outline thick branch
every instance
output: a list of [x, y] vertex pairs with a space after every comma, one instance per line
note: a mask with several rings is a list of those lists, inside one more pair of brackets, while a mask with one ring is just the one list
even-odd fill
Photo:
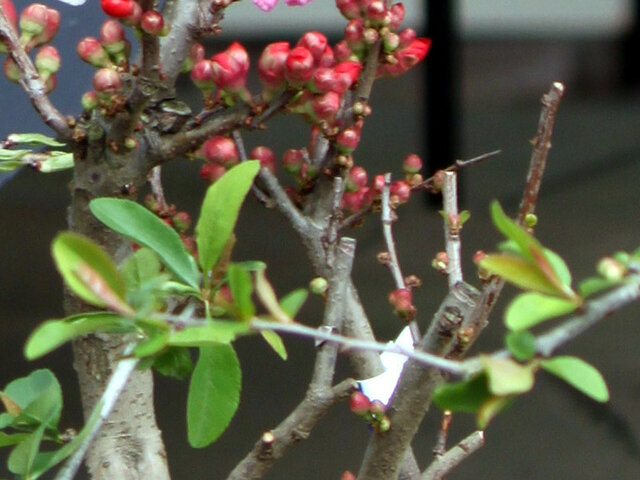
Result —
[[19, 39], [16, 32], [7, 19], [3, 11], [0, 7], [0, 36], [8, 48], [9, 54], [17, 66], [21, 74], [20, 84], [29, 97], [33, 106], [40, 116], [45, 124], [53, 130], [64, 140], [71, 140], [73, 131], [69, 126], [67, 120], [55, 107], [50, 101], [46, 93], [44, 84], [40, 77], [38, 72], [28, 55], [20, 43]]

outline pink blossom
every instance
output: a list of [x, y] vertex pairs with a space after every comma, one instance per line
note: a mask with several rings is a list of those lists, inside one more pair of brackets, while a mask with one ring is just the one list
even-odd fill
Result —
[[[253, 0], [253, 2], [257, 7], [266, 12], [270, 11], [275, 7], [279, 0]], [[304, 6], [312, 0], [285, 0], [285, 4], [289, 6]]]

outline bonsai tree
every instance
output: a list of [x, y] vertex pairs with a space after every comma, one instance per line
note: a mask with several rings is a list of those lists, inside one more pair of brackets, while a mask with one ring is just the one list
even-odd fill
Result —
[[[73, 169], [68, 230], [52, 238], [52, 258], [65, 283], [65, 318], [49, 320], [36, 327], [24, 346], [27, 359], [39, 358], [72, 341], [86, 424], [70, 432], [60, 422], [63, 395], [52, 372], [41, 369], [1, 387], [0, 446], [9, 448], [8, 469], [19, 478], [34, 479], [55, 468], [59, 479], [73, 478], [84, 459], [92, 479], [169, 479], [168, 457], [155, 419], [152, 372], [185, 379], [189, 386], [186, 410], [189, 443], [197, 448], [211, 444], [226, 430], [239, 405], [242, 371], [233, 343], [244, 336], [259, 335], [280, 357], [288, 358], [282, 336], [300, 336], [315, 340], [315, 363], [304, 398], [280, 423], [264, 433], [232, 472], [215, 472], [230, 479], [260, 478], [297, 443], [305, 438], [334, 406], [345, 403], [373, 430], [358, 475], [345, 470], [342, 479], [440, 479], [484, 443], [483, 429], [517, 396], [530, 390], [541, 370], [553, 374], [599, 402], [609, 399], [606, 384], [596, 369], [577, 357], [555, 354], [558, 348], [640, 295], [639, 252], [617, 253], [598, 262], [598, 275], [575, 285], [565, 261], [535, 238], [536, 204], [563, 85], [555, 82], [545, 96], [522, 202], [513, 220], [496, 201], [490, 207], [493, 224], [505, 238], [494, 253], [476, 252], [477, 281], [465, 281], [461, 264], [461, 231], [470, 214], [458, 209], [457, 172], [493, 156], [494, 152], [454, 164], [424, 179], [421, 158], [409, 152], [390, 172], [368, 172], [356, 150], [367, 118], [373, 113], [368, 101], [377, 78], [400, 76], [425, 59], [432, 43], [404, 26], [404, 5], [382, 0], [336, 0], [336, 7], [345, 18], [344, 38], [333, 46], [320, 31], [308, 31], [296, 42], [269, 42], [254, 59], [237, 40], [212, 53], [201, 42], [224, 29], [224, 14], [233, 15], [233, 0], [100, 0], [106, 19], [94, 37], [79, 38], [75, 52], [94, 70], [93, 89], [81, 96], [82, 113], [68, 117], [51, 103], [48, 93], [55, 89], [62, 56], [53, 44], [61, 19], [54, 6], [33, 3], [18, 13], [10, 0], [0, 0], [0, 35], [5, 75], [21, 86], [52, 135], [18, 132], [8, 135], [0, 150], [0, 171], [13, 171], [25, 165], [43, 173]], [[422, 280], [402, 272], [393, 237], [393, 224], [413, 194], [426, 191], [442, 195], [444, 247], [434, 254], [433, 266], [447, 278], [448, 292], [437, 311], [427, 316], [413, 305]], [[256, 202], [278, 211], [298, 236], [316, 277], [293, 292], [276, 292], [261, 259], [238, 261], [234, 256], [235, 226], [244, 202]], [[388, 314], [404, 322], [396, 342], [378, 343], [350, 272], [357, 246], [350, 232], [363, 222], [380, 222], [386, 249], [377, 256], [394, 279]], [[197, 220], [166, 199], [160, 169], [172, 162], [199, 162], [201, 181], [209, 183]], [[268, 145], [245, 148], [245, 132], [269, 128], [272, 117], [288, 113], [308, 125], [307, 146], [292, 144], [279, 160]], [[505, 349], [481, 354], [469, 352], [486, 325], [506, 281], [523, 290], [505, 310]], [[410, 445], [431, 402], [444, 411], [433, 463], [419, 467]], [[447, 436], [453, 412], [475, 413], [478, 429], [450, 448]], [[299, 312], [309, 293], [323, 297], [324, 311], [321, 326], [312, 326]], [[179, 75], [187, 75], [202, 94], [197, 109], [184, 102], [175, 87]], [[341, 355], [349, 359], [350, 377], [336, 379], [336, 362]], [[247, 80], [253, 64], [261, 87], [249, 89]], [[256, 6], [268, 13], [277, 1], [253, 0]], [[289, 6], [303, 6], [310, 0], [285, 0]], [[552, 329], [537, 325], [563, 317]]]

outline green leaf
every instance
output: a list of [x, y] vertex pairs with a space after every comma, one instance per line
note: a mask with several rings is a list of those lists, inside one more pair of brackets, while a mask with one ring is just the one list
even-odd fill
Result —
[[169, 337], [169, 332], [166, 330], [159, 330], [157, 329], [152, 332], [147, 331], [148, 338], [137, 344], [132, 353], [137, 357], [142, 358], [152, 356], [164, 349], [167, 345]]
[[188, 348], [176, 347], [169, 347], [160, 354], [156, 356], [153, 363], [153, 367], [162, 375], [179, 379], [184, 379], [193, 371], [193, 363]]
[[58, 269], [68, 286], [83, 300], [96, 306], [105, 307], [108, 303], [115, 302], [124, 304], [123, 298], [125, 294], [125, 285], [116, 267], [107, 254], [96, 244], [84, 236], [71, 232], [63, 232], [56, 236], [52, 245], [52, 253]]
[[113, 230], [136, 242], [153, 250], [170, 271], [180, 280], [197, 289], [199, 285], [199, 274], [193, 259], [187, 252], [183, 245], [177, 232], [155, 215], [144, 207], [130, 200], [113, 198], [98, 198], [90, 201], [90, 209], [96, 218]]
[[276, 332], [269, 330], [264, 330], [260, 332], [262, 336], [265, 340], [271, 347], [285, 362], [288, 358], [288, 354], [286, 348], [282, 339]]
[[24, 353], [27, 360], [34, 360], [52, 351], [67, 342], [84, 335], [98, 331], [121, 333], [136, 330], [133, 322], [113, 313], [107, 312], [91, 312], [71, 316], [61, 320], [50, 320], [39, 325], [26, 342]]
[[620, 279], [611, 279], [600, 277], [593, 277], [583, 280], [578, 286], [578, 290], [580, 294], [584, 297], [588, 297], [614, 287], [621, 284], [624, 280]]
[[69, 169], [74, 168], [74, 158], [73, 153], [67, 152], [51, 152], [50, 156], [36, 164], [37, 170], [42, 173], [52, 173]]
[[542, 253], [542, 247], [538, 241], [524, 229], [506, 215], [498, 202], [494, 200], [491, 204], [491, 214], [493, 222], [497, 229], [508, 239], [514, 242], [517, 246], [521, 255], [528, 260], [533, 260], [532, 252], [536, 250]]
[[22, 442], [27, 438], [29, 434], [23, 433], [7, 434], [3, 432], [0, 432], [0, 447], [4, 447], [8, 446], [15, 445]]
[[50, 408], [42, 404], [38, 404], [29, 411], [30, 418], [39, 423], [52, 414], [50, 410], [61, 409], [62, 403], [62, 394], [60, 386], [54, 374], [49, 369], [40, 369], [32, 372], [27, 376], [14, 380], [7, 385], [3, 392], [7, 396], [24, 412], [28, 407], [41, 398], [45, 398], [47, 403], [54, 406]]
[[242, 267], [236, 264], [230, 264], [227, 270], [227, 274], [229, 285], [233, 300], [234, 309], [240, 320], [246, 321], [254, 315], [255, 309], [251, 296], [253, 291], [252, 279], [250, 273]]
[[490, 399], [492, 395], [487, 386], [487, 375], [483, 373], [468, 379], [453, 383], [444, 384], [436, 388], [433, 395], [433, 401], [436, 406], [443, 410], [447, 410], [472, 413], [477, 412], [486, 401]]
[[7, 139], [10, 142], [14, 144], [29, 144], [39, 146], [62, 147], [67, 144], [60, 142], [55, 139], [39, 133], [13, 133], [8, 136]]
[[229, 238], [235, 227], [241, 206], [259, 170], [259, 161], [246, 161], [235, 166], [209, 187], [202, 205], [201, 213], [196, 226], [196, 239], [202, 271], [206, 273], [210, 271], [217, 262], [225, 247]]
[[17, 445], [10, 453], [7, 463], [8, 469], [15, 474], [20, 475], [24, 478], [32, 478], [30, 473], [44, 435], [46, 424], [43, 422], [40, 426], [27, 436], [25, 440]]
[[558, 356], [553, 358], [541, 361], [541, 367], [547, 371], [559, 377], [584, 394], [599, 402], [605, 402], [609, 400], [609, 392], [605, 381], [601, 374], [596, 368], [579, 358], [571, 356]]
[[507, 254], [490, 254], [481, 259], [478, 265], [492, 274], [497, 275], [520, 288], [527, 290], [531, 290], [550, 295], [559, 296], [563, 296], [563, 291], [558, 289], [540, 270], [536, 265], [523, 258]]
[[488, 356], [481, 356], [482, 363], [487, 376], [489, 392], [499, 396], [504, 396], [528, 392], [533, 387], [534, 381], [534, 367], [531, 365], [521, 365], [508, 358], [499, 358]]
[[509, 406], [513, 401], [514, 397], [510, 396], [502, 397], [504, 396], [493, 396], [486, 401], [477, 412], [476, 418], [477, 424], [479, 429], [484, 430], [492, 419], [499, 413]]
[[289, 293], [280, 299], [280, 307], [292, 318], [294, 318], [302, 307], [306, 300], [308, 296], [308, 289], [301, 288], [293, 291]]
[[564, 286], [570, 287], [572, 280], [572, 276], [568, 267], [565, 261], [555, 252], [544, 247], [543, 252], [545, 257], [551, 266], [555, 274], [559, 279]]
[[528, 361], [536, 354], [536, 337], [530, 332], [526, 330], [520, 330], [508, 332], [505, 338], [505, 342], [508, 349], [515, 358], [520, 361]]
[[187, 417], [188, 439], [191, 446], [195, 448], [202, 448], [215, 441], [225, 430], [236, 412], [239, 402], [241, 386], [241, 372], [239, 362], [234, 349], [229, 345], [223, 344], [200, 348], [200, 355], [192, 376], [189, 388], [187, 404]]
[[505, 312], [505, 325], [511, 330], [525, 330], [547, 320], [568, 314], [575, 310], [578, 306], [575, 302], [562, 298], [545, 295], [534, 292], [527, 292], [519, 295], [510, 303]]
[[250, 329], [248, 323], [242, 322], [218, 320], [214, 320], [198, 326], [190, 326], [183, 329], [172, 332], [168, 341], [168, 345], [188, 347], [213, 345], [221, 343], [227, 344], [232, 342], [240, 335], [248, 333]]
[[159, 276], [162, 267], [157, 255], [150, 249], [145, 247], [139, 249], [124, 262], [121, 268], [121, 272], [128, 290], [131, 291], [138, 289], [142, 284]]
[[253, 272], [266, 269], [267, 266], [265, 262], [254, 260], [250, 260], [248, 261], [235, 262], [237, 266], [238, 265], [242, 267], [248, 271]]

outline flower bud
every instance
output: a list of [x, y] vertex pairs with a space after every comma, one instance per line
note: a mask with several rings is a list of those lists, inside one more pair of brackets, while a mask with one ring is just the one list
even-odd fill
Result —
[[370, 413], [375, 417], [380, 417], [384, 415], [386, 411], [386, 406], [381, 401], [376, 399], [371, 402], [370, 407]]
[[385, 416], [378, 421], [376, 427], [376, 432], [379, 433], [384, 433], [390, 430], [391, 426], [391, 422], [388, 416], [385, 415]]
[[339, 94], [330, 91], [315, 97], [312, 102], [313, 118], [318, 121], [325, 121], [329, 123], [332, 123], [340, 107], [341, 99]]
[[314, 59], [315, 65], [318, 65], [320, 60], [328, 46], [328, 41], [325, 35], [316, 31], [311, 31], [305, 33], [297, 43], [296, 47], [304, 47], [311, 53]]
[[134, 4], [138, 3], [133, 0], [101, 0], [101, 6], [104, 12], [108, 15], [117, 18], [123, 18], [131, 16], [134, 12], [135, 7]]
[[139, 25], [143, 13], [142, 8], [139, 3], [134, 1], [133, 6], [132, 12], [130, 14], [123, 17], [118, 17], [121, 22], [126, 25], [134, 27]]
[[139, 25], [142, 30], [149, 35], [158, 36], [166, 33], [164, 19], [161, 13], [155, 10], [148, 10], [143, 12], [141, 16]]
[[394, 205], [405, 203], [408, 201], [411, 193], [411, 188], [407, 182], [403, 180], [399, 180], [392, 183], [390, 187], [390, 202]]
[[30, 39], [35, 36], [44, 32], [47, 23], [48, 9], [45, 5], [37, 3], [33, 3], [23, 9], [20, 15], [19, 24], [21, 32], [23, 38]]
[[339, 62], [348, 60], [352, 60], [355, 58], [357, 58], [345, 40], [342, 40], [336, 44], [334, 48], [334, 52], [335, 60]]
[[340, 208], [347, 212], [353, 214], [358, 212], [362, 210], [365, 205], [365, 196], [366, 192], [358, 190], [359, 191], [345, 191], [341, 200]]
[[337, 76], [333, 68], [325, 67], [319, 67], [314, 70], [312, 78], [312, 84], [310, 87], [314, 92], [324, 93], [330, 91], [335, 91], [337, 80]]
[[249, 154], [249, 158], [254, 159], [259, 159], [261, 167], [269, 169], [272, 173], [276, 173], [276, 166], [277, 168], [274, 152], [269, 148], [265, 146], [258, 146], [253, 149]]
[[405, 17], [405, 9], [403, 3], [396, 3], [391, 6], [389, 10], [391, 15], [390, 16], [389, 28], [393, 30], [397, 30], [403, 22]]
[[428, 38], [416, 38], [406, 47], [396, 52], [395, 57], [404, 70], [405, 71], [414, 66], [425, 58], [431, 46], [431, 40]]
[[336, 0], [336, 5], [340, 12], [345, 18], [349, 20], [361, 17], [361, 12], [360, 7], [357, 0]]
[[327, 45], [324, 51], [319, 58], [316, 63], [316, 67], [332, 67], [335, 63], [335, 56], [332, 47], [329, 45]]
[[390, 303], [394, 308], [394, 312], [401, 317], [406, 318], [415, 314], [415, 308], [412, 303], [412, 291], [406, 288], [401, 288], [392, 291], [389, 295], [388, 299]]
[[346, 190], [350, 192], [354, 192], [359, 190], [367, 185], [368, 180], [368, 176], [366, 171], [363, 167], [359, 166], [354, 166], [349, 169], [346, 181]]
[[285, 79], [284, 71], [286, 62], [290, 51], [289, 42], [276, 42], [266, 46], [261, 55], [258, 61], [258, 72], [260, 79], [265, 86], [271, 89], [277, 89], [282, 85]]
[[356, 391], [351, 394], [349, 403], [349, 407], [351, 411], [357, 415], [362, 416], [366, 416], [369, 412], [370, 404], [370, 400], [365, 394], [360, 391]]
[[40, 48], [35, 57], [34, 63], [40, 75], [46, 79], [52, 74], [57, 72], [59, 70], [61, 63], [61, 58], [57, 49], [50, 45], [46, 45]]
[[448, 271], [449, 260], [448, 255], [445, 251], [439, 251], [436, 255], [432, 261], [432, 267], [440, 273], [446, 274]]
[[[16, 10], [12, 0], [0, 0], [0, 8], [4, 13], [7, 19], [17, 33], [18, 27], [18, 19]], [[6, 53], [7, 49], [6, 44], [0, 39], [0, 53]]]
[[172, 218], [172, 224], [175, 229], [178, 233], [183, 233], [187, 231], [191, 225], [192, 221], [190, 215], [184, 211], [180, 211], [175, 214]]
[[93, 86], [96, 92], [109, 94], [117, 91], [122, 86], [122, 82], [119, 73], [110, 68], [101, 68], [95, 72], [93, 79]]
[[415, 30], [411, 28], [406, 28], [399, 33], [400, 47], [405, 48], [409, 46], [417, 37]]
[[[40, 33], [31, 37], [24, 48], [28, 51], [35, 47], [51, 41], [57, 33], [60, 25], [60, 13], [56, 10], [51, 8], [47, 8], [46, 11], [45, 27]], [[23, 42], [29, 36], [27, 35], [23, 35]]]
[[192, 46], [188, 55], [183, 62], [182, 69], [181, 68], [182, 73], [192, 72], [191, 71], [196, 63], [204, 58], [205, 54], [205, 50], [203, 45], [198, 42], [194, 42]]
[[81, 59], [93, 66], [98, 67], [108, 67], [113, 65], [106, 51], [98, 40], [93, 37], [86, 37], [78, 43], [76, 51]]
[[394, 51], [399, 47], [400, 43], [399, 35], [393, 32], [389, 31], [382, 36], [383, 42], [383, 49], [385, 53], [390, 53]]
[[538, 218], [536, 214], [534, 213], [527, 213], [524, 219], [524, 223], [528, 228], [532, 228], [536, 226], [538, 222]]
[[95, 91], [89, 91], [84, 93], [81, 99], [81, 103], [83, 110], [89, 112], [96, 108], [99, 104], [97, 95]]
[[340, 478], [340, 480], [356, 480], [356, 476], [350, 471], [348, 470], [344, 472], [343, 472]]
[[214, 182], [221, 177], [226, 173], [226, 169], [223, 166], [211, 164], [207, 164], [202, 165], [199, 175], [202, 179], [210, 183]]
[[121, 52], [124, 48], [124, 43], [125, 35], [124, 30], [119, 22], [111, 19], [104, 22], [100, 30], [100, 37], [99, 39], [100, 43], [108, 53]]
[[240, 162], [239, 155], [234, 141], [228, 137], [218, 136], [210, 138], [204, 142], [201, 148], [202, 155], [208, 162], [229, 168]]
[[603, 277], [608, 280], [615, 281], [622, 280], [627, 273], [627, 266], [623, 263], [616, 259], [612, 257], [603, 257], [598, 263], [597, 268], [597, 272]]
[[7, 79], [11, 81], [16, 83], [20, 80], [21, 76], [20, 70], [11, 57], [7, 56], [3, 63], [3, 71]]
[[334, 69], [337, 79], [337, 80], [333, 90], [339, 93], [343, 93], [356, 83], [362, 70], [362, 64], [358, 61], [346, 60], [348, 61], [343, 61], [336, 65]]
[[284, 67], [284, 77], [293, 87], [300, 87], [311, 79], [314, 71], [314, 59], [312, 53], [305, 47], [300, 46], [292, 49], [288, 55]]
[[383, 25], [388, 16], [387, 13], [387, 9], [384, 0], [374, 0], [369, 3], [366, 7], [365, 13], [366, 17], [372, 25], [377, 26]]
[[299, 173], [305, 163], [304, 160], [304, 156], [301, 150], [297, 149], [290, 149], [285, 151], [282, 158], [282, 163], [283, 167], [288, 173], [295, 174]]
[[403, 173], [408, 174], [418, 173], [422, 170], [423, 164], [421, 158], [417, 155], [412, 153], [412, 154], [407, 155], [403, 161], [402, 167], [403, 169]]
[[360, 132], [355, 128], [346, 128], [337, 135], [336, 142], [336, 147], [340, 153], [349, 154], [353, 152], [358, 145], [360, 140]]
[[205, 96], [209, 95], [215, 86], [213, 78], [213, 68], [212, 61], [208, 59], [202, 59], [196, 62], [190, 74], [192, 80], [196, 86], [202, 91]]
[[365, 46], [364, 39], [364, 23], [362, 19], [358, 18], [350, 21], [345, 28], [345, 32], [344, 37], [345, 41], [349, 47], [353, 52], [359, 52], [363, 50]]

